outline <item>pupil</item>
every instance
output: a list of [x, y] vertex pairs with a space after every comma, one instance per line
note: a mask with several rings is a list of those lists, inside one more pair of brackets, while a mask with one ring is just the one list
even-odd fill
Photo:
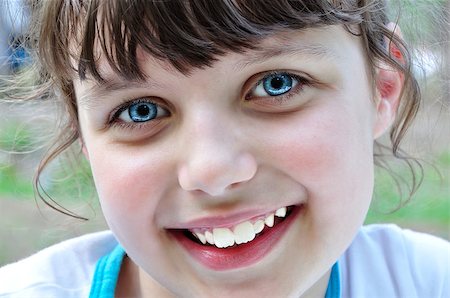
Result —
[[271, 82], [271, 87], [277, 89], [281, 89], [279, 88], [283, 87], [283, 82], [282, 78], [278, 77], [277, 78], [273, 78]]
[[137, 111], [136, 111], [139, 116], [147, 116], [149, 114], [150, 110], [148, 106], [149, 105], [141, 105], [137, 107]]

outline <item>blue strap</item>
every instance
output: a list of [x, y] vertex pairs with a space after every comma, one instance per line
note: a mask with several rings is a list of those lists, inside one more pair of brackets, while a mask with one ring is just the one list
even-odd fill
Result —
[[124, 249], [119, 245], [117, 245], [114, 250], [110, 253], [102, 257], [97, 263], [93, 279], [89, 297], [92, 298], [114, 298], [114, 294], [122, 262], [125, 255]]
[[327, 289], [325, 296], [325, 298], [340, 298], [341, 296], [340, 276], [340, 272], [338, 262], [336, 262], [333, 266], [331, 272], [329, 281]]

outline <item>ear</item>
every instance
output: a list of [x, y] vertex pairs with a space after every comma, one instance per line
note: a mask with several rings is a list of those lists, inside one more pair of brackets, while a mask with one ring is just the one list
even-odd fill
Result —
[[[384, 134], [391, 125], [394, 122], [399, 104], [400, 98], [404, 83], [404, 76], [400, 71], [385, 63], [381, 63], [378, 67], [375, 78], [376, 82], [376, 95], [375, 99], [376, 107], [376, 117], [373, 134], [375, 139]], [[390, 55], [400, 62], [403, 60], [400, 50], [391, 42], [387, 39], [386, 44], [389, 49]], [[402, 35], [400, 29], [397, 25], [391, 23], [386, 27], [399, 37], [402, 38]]]
[[375, 139], [381, 136], [391, 125], [394, 122], [399, 104], [401, 92], [403, 87], [403, 75], [397, 70], [384, 68], [377, 71], [376, 86], [376, 117], [373, 134]]

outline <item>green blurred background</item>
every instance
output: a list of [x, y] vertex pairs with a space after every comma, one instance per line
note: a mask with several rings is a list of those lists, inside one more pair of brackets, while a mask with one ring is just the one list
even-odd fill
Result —
[[[81, 216], [89, 218], [89, 221], [78, 220], [59, 213], [47, 206], [39, 199], [33, 197], [32, 178], [40, 159], [46, 148], [45, 145], [55, 128], [57, 120], [54, 104], [27, 104], [2, 102], [0, 93], [0, 265], [17, 260], [53, 243], [89, 232], [106, 229], [106, 225], [101, 213], [92, 182], [88, 164], [80, 155], [76, 147], [52, 164], [43, 176], [43, 186], [56, 203]], [[450, 85], [449, 78], [450, 66], [449, 28], [438, 24], [436, 20], [449, 17], [450, 1], [431, 0], [411, 1], [390, 1], [394, 9], [391, 17], [395, 19], [399, 15], [403, 18], [402, 29], [405, 37], [415, 48], [415, 69], [423, 88], [424, 103], [416, 121], [404, 141], [403, 148], [413, 156], [420, 159], [423, 167], [424, 179], [420, 188], [412, 198], [408, 199], [408, 184], [401, 183], [399, 188], [390, 174], [381, 169], [377, 169], [374, 199], [366, 223], [385, 222], [393, 222], [403, 227], [434, 234], [450, 240], [450, 114], [449, 103]], [[392, 162], [392, 168], [398, 180], [410, 181], [411, 173], [403, 163]], [[403, 8], [400, 13], [395, 9], [398, 4], [402, 4]]]

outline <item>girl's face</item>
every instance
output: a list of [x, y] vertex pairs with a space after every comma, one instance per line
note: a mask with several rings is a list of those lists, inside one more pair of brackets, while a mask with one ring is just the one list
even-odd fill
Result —
[[326, 27], [298, 32], [290, 31], [273, 35], [262, 41], [261, 49], [225, 55], [208, 67], [183, 75], [164, 62], [158, 61], [141, 52], [139, 58], [141, 66], [148, 77], [145, 81], [125, 81], [113, 73], [105, 61], [99, 60], [102, 71], [108, 82], [102, 85], [90, 80], [75, 82], [81, 128], [86, 154], [89, 158], [104, 214], [111, 229], [128, 254], [127, 267], [137, 265], [139, 270], [130, 270], [142, 291], [156, 290], [161, 285], [178, 296], [251, 297], [300, 295], [309, 289], [324, 294], [330, 268], [348, 246], [363, 221], [371, 199], [373, 179], [373, 141], [377, 123], [376, 108], [377, 96], [373, 94], [360, 40], [340, 27]]

